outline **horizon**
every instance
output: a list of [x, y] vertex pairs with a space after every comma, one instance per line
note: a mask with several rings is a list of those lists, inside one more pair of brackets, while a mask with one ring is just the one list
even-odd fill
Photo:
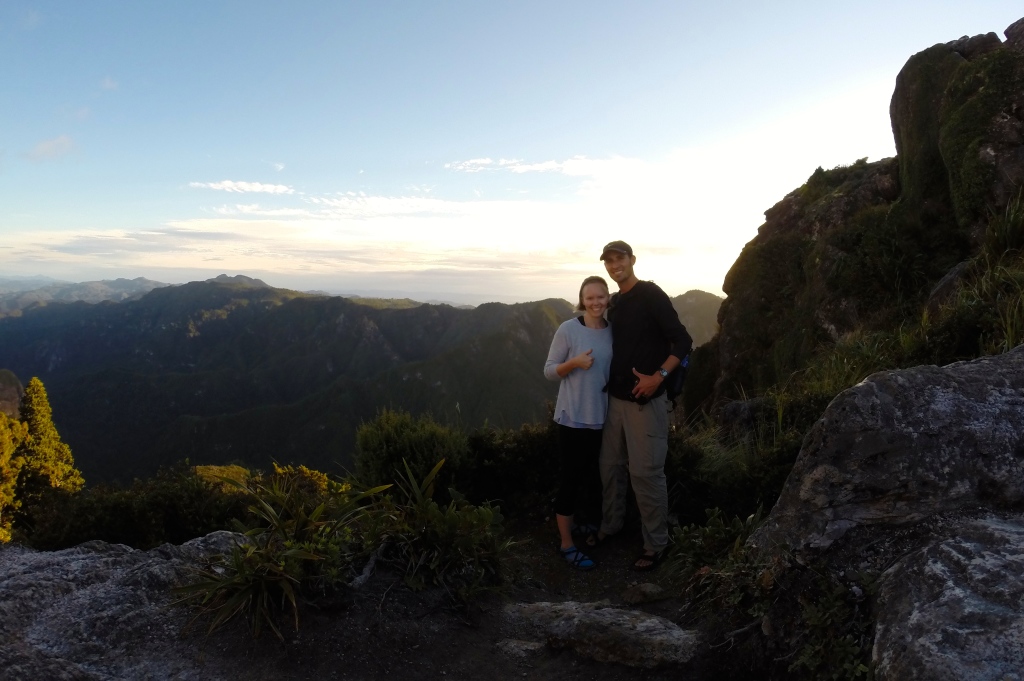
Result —
[[[258, 280], [274, 288], [297, 291], [301, 293], [316, 294], [343, 297], [356, 297], [376, 299], [408, 299], [424, 304], [449, 304], [459, 306], [469, 305], [474, 307], [489, 303], [497, 303], [510, 304], [536, 302], [553, 298], [561, 299], [573, 304], [569, 297], [553, 296], [529, 300], [497, 300], [484, 296], [474, 296], [470, 294], [453, 293], [449, 296], [442, 291], [440, 297], [432, 295], [429, 299], [421, 299], [409, 291], [395, 291], [368, 289], [356, 291], [350, 290], [291, 289], [281, 286], [277, 286], [258, 277], [252, 277], [243, 273], [230, 274], [223, 272], [207, 279], [176, 282], [168, 282], [153, 280], [146, 277], [119, 277], [111, 279], [76, 281], [58, 279], [44, 275], [0, 275], [0, 283], [7, 281], [19, 281], [40, 282], [39, 288], [51, 285], [79, 285], [83, 284], [113, 282], [119, 279], [130, 281], [141, 278], [167, 286], [180, 286], [191, 283], [212, 281], [220, 277], [232, 278], [239, 276]], [[704, 293], [725, 299], [722, 295], [698, 289], [689, 289], [681, 293], [665, 292], [673, 299], [693, 292]], [[23, 293], [38, 289], [26, 289]]]
[[395, 8], [365, 3], [307, 2], [300, 11], [266, 2], [163, 6], [16, 1], [0, 6], [0, 59], [9, 66], [0, 93], [10, 105], [0, 112], [0, 269], [7, 275], [41, 275], [76, 282], [142, 277], [168, 283], [210, 279], [224, 272], [244, 273], [279, 288], [470, 302], [571, 299], [584, 276], [605, 273], [597, 257], [604, 242], [623, 238], [635, 248], [637, 274], [671, 292], [701, 290], [721, 296], [725, 273], [763, 222], [763, 213], [822, 168], [895, 155], [888, 108], [896, 75], [910, 56], [937, 43], [1004, 29], [1024, 14], [1015, 2], [869, 3], [853, 7], [798, 3], [777, 7], [748, 2], [726, 7], [655, 1], [626, 9], [614, 3], [483, 5], [467, 2]]

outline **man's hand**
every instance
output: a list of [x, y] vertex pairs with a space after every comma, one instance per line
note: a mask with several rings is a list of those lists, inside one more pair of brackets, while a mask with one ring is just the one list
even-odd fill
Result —
[[641, 374], [634, 367], [632, 371], [637, 378], [637, 382], [632, 391], [633, 396], [638, 398], [643, 397], [649, 398], [655, 393], [662, 383], [662, 377], [659, 372], [652, 375]]
[[592, 349], [588, 349], [588, 350], [574, 357], [572, 361], [576, 368], [587, 370], [592, 367], [594, 360], [592, 356]]

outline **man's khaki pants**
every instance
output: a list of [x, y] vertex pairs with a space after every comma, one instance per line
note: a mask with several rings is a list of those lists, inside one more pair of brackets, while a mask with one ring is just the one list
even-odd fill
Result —
[[643, 406], [609, 396], [608, 414], [604, 426], [600, 463], [603, 491], [603, 515], [601, 531], [606, 535], [615, 534], [623, 528], [627, 497], [627, 486], [631, 481], [641, 516], [644, 547], [648, 552], [659, 552], [669, 544], [667, 520], [668, 493], [664, 468], [667, 451], [668, 419], [668, 398], [663, 394]]

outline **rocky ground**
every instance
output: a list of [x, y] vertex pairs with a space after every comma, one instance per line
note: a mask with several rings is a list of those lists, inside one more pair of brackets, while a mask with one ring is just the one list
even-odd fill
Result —
[[[527, 623], [512, 620], [505, 612], [508, 604], [564, 601], [595, 602], [599, 601], [672, 619], [681, 607], [677, 598], [666, 598], [629, 606], [625, 600], [643, 583], [652, 584], [670, 591], [669, 571], [660, 569], [649, 573], [636, 573], [629, 568], [642, 549], [638, 529], [606, 543], [591, 554], [599, 566], [584, 573], [564, 565], [555, 551], [554, 527], [534, 522], [515, 529], [521, 543], [514, 549], [511, 582], [506, 589], [484, 596], [468, 608], [458, 607], [441, 591], [412, 592], [403, 585], [400, 577], [382, 570], [342, 608], [333, 612], [308, 612], [297, 632], [288, 632], [285, 643], [268, 634], [254, 641], [239, 627], [209, 639], [204, 645], [217, 647], [219, 660], [251, 660], [252, 679], [384, 679], [388, 678], [459, 679], [590, 679], [607, 681], [679, 678], [675, 666], [651, 670], [598, 661], [568, 649], [548, 646]], [[217, 673], [230, 675], [230, 668], [218, 663]]]
[[[603, 601], [615, 608], [600, 611], [609, 614], [631, 613], [630, 629], [645, 628], [650, 622], [676, 629], [668, 621], [679, 614], [680, 601], [660, 595], [636, 595], [670, 587], [668, 569], [640, 574], [629, 569], [642, 548], [637, 527], [630, 528], [592, 553], [599, 567], [585, 573], [566, 566], [555, 551], [554, 523], [546, 518], [523, 522], [512, 530], [519, 541], [511, 556], [508, 585], [462, 607], [441, 590], [410, 591], [397, 574], [379, 569], [364, 586], [330, 609], [303, 608], [298, 631], [285, 626], [283, 642], [267, 631], [254, 640], [240, 621], [207, 637], [203, 622], [192, 622], [183, 607], [171, 606], [167, 587], [184, 577], [197, 555], [224, 548], [213, 537], [188, 545], [145, 552], [96, 542], [65, 551], [42, 553], [15, 546], [0, 547], [0, 632], [8, 643], [0, 649], [0, 679], [303, 679], [384, 679], [388, 678], [475, 679], [599, 679], [608, 680], [676, 678], [677, 664], [648, 669], [602, 661], [604, 647], [621, 647], [621, 642], [605, 638], [605, 623], [594, 637], [581, 630], [558, 644], [528, 617], [509, 615], [514, 604]], [[571, 647], [589, 639], [599, 644], [579, 655]], [[645, 651], [626, 652], [643, 663]], [[636, 621], [647, 614], [667, 618]], [[650, 602], [629, 604], [633, 597]]]

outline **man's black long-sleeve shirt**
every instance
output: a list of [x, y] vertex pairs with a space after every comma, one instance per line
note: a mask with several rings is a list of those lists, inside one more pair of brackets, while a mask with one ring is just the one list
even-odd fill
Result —
[[[692, 339], [680, 321], [667, 294], [653, 282], [639, 281], [627, 292], [616, 294], [607, 315], [612, 327], [613, 351], [608, 388], [609, 395], [621, 399], [635, 401], [631, 392], [637, 380], [632, 370], [649, 375], [655, 374], [670, 354], [683, 359], [692, 349]], [[666, 388], [662, 384], [654, 395], [660, 395]]]

